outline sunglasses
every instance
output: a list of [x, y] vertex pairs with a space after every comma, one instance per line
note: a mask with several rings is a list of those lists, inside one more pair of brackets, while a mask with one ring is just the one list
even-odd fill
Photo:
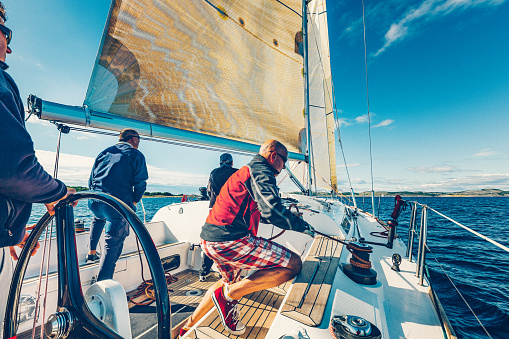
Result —
[[276, 154], [280, 156], [283, 161], [283, 163], [286, 163], [288, 160], [288, 158], [284, 156], [283, 156], [277, 152], [275, 152]]
[[6, 39], [7, 43], [8, 46], [12, 39], [12, 31], [4, 25], [0, 24], [0, 30], [4, 35]]

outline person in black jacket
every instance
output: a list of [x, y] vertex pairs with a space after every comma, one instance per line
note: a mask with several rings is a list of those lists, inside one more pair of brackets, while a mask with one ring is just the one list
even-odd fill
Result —
[[[148, 173], [144, 155], [138, 150], [140, 139], [138, 132], [132, 129], [123, 129], [119, 136], [119, 141], [116, 145], [108, 147], [98, 155], [94, 163], [89, 180], [89, 189], [110, 194], [126, 203], [131, 209], [136, 210], [136, 204], [140, 201], [145, 190]], [[85, 261], [96, 261], [98, 257], [96, 250], [103, 229], [105, 229], [105, 238], [104, 255], [101, 259], [97, 281], [112, 279], [116, 263], [122, 252], [124, 241], [129, 233], [129, 226], [124, 218], [107, 204], [100, 201], [91, 199], [89, 203], [89, 207], [95, 216], [92, 223], [90, 235], [90, 247]]]
[[[5, 71], [8, 67], [5, 62], [6, 54], [12, 53], [9, 45], [12, 35], [11, 31], [4, 24], [6, 20], [4, 5], [0, 2], [0, 74], [0, 140], [2, 147], [0, 154], [0, 286], [8, 289], [12, 275], [12, 263], [8, 260], [6, 247], [18, 245], [27, 239], [26, 224], [30, 216], [32, 203], [44, 203], [49, 213], [53, 213], [56, 202], [74, 193], [75, 189], [68, 189], [64, 183], [51, 177], [43, 168], [36, 158], [33, 142], [25, 127], [25, 113], [18, 89], [12, 77]], [[5, 305], [8, 294], [5, 290], [0, 295], [0, 339], [2, 336]], [[16, 261], [16, 253], [13, 248], [12, 255]]]
[[[230, 176], [238, 170], [237, 168], [233, 168], [233, 159], [232, 155], [228, 153], [225, 153], [220, 156], [220, 166], [212, 171], [210, 175], [207, 187], [207, 192], [210, 199], [209, 207], [211, 208], [215, 205], [216, 198], [219, 194], [221, 189]], [[199, 272], [199, 281], [205, 281], [206, 277], [210, 274], [213, 261], [203, 252], [203, 259], [202, 266]]]
[[[261, 220], [283, 229], [304, 233], [312, 237], [315, 235], [314, 228], [283, 205], [276, 182], [276, 177], [285, 166], [288, 155], [287, 147], [275, 140], [269, 140], [262, 145], [259, 152], [248, 165], [241, 168], [230, 177], [221, 190], [212, 209], [211, 209], [200, 234], [202, 250], [214, 260], [223, 278], [209, 288], [202, 300], [180, 332], [181, 337], [204, 316], [214, 305], [217, 309], [224, 327], [230, 334], [243, 335], [246, 327], [240, 320], [238, 309], [238, 300], [250, 293], [277, 286], [295, 277], [300, 272], [302, 265], [300, 257], [288, 249], [272, 241], [257, 236], [258, 226]], [[257, 271], [240, 281], [240, 272], [244, 269]]]

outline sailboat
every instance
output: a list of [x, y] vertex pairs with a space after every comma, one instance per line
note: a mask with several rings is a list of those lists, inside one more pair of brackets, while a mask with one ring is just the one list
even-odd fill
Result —
[[[304, 270], [294, 280], [276, 288], [247, 295], [241, 301], [242, 320], [248, 328], [243, 338], [455, 338], [454, 333], [424, 273], [425, 218], [421, 223], [418, 259], [412, 257], [411, 243], [405, 244], [396, 235], [396, 219], [385, 225], [372, 214], [357, 208], [353, 189], [349, 204], [335, 196], [337, 189], [335, 144], [340, 138], [336, 128], [332, 77], [330, 68], [326, 0], [249, 1], [199, 0], [184, 1], [113, 0], [83, 107], [72, 107], [29, 96], [29, 110], [40, 118], [55, 122], [62, 134], [72, 130], [117, 130], [134, 127], [145, 139], [163, 140], [210, 149], [228, 150], [241, 154], [256, 154], [264, 140], [277, 139], [289, 149], [288, 175], [302, 194], [285, 194], [281, 197], [321, 234], [314, 239], [289, 231], [273, 240], [301, 255]], [[20, 257], [10, 292], [3, 336], [25, 338], [42, 329], [52, 338], [170, 338], [174, 338], [186, 319], [217, 275], [204, 282], [198, 280], [201, 255], [199, 232], [209, 211], [207, 201], [181, 202], [161, 208], [150, 222], [143, 224], [126, 205], [107, 195], [87, 192], [77, 194], [59, 205], [55, 217], [57, 251], [48, 251], [49, 260], [42, 257], [42, 249], [29, 261], [30, 253], [43, 232], [52, 222], [52, 217], [45, 215], [34, 229]], [[76, 233], [71, 202], [83, 199], [98, 199], [112, 205], [129, 221], [134, 231], [126, 241], [123, 253], [117, 264], [114, 281], [94, 282], [97, 264], [83, 266], [88, 233]], [[234, 338], [221, 326], [216, 310], [212, 310], [186, 334], [186, 338]], [[280, 232], [272, 224], [261, 224], [258, 235], [269, 238]], [[137, 286], [152, 278], [153, 292], [137, 295]], [[45, 285], [39, 278], [44, 268], [46, 272]], [[318, 197], [317, 192], [333, 193], [327, 197]], [[47, 290], [40, 302], [42, 287]], [[414, 226], [416, 212], [412, 209]]]

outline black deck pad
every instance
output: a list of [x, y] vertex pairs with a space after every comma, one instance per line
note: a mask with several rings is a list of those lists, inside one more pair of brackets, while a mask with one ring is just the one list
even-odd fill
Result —
[[[133, 339], [138, 338], [157, 338], [157, 319], [155, 303], [148, 305], [139, 305], [129, 308], [132, 334]], [[178, 324], [191, 315], [195, 308], [188, 305], [178, 304], [171, 304], [172, 326]]]

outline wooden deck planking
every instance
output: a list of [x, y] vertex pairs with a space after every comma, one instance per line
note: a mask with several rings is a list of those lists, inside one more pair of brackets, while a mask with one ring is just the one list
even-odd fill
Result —
[[[261, 298], [260, 302], [253, 305], [242, 319], [242, 320], [246, 325], [247, 329], [244, 335], [240, 336], [240, 338], [248, 338], [257, 337], [258, 333], [263, 327], [264, 322], [268, 315], [267, 309], [268, 309], [270, 301], [272, 298], [273, 293], [262, 291], [259, 295], [257, 299]], [[250, 313], [248, 317], [248, 313]]]
[[[339, 264], [339, 258], [343, 245], [331, 240], [323, 237], [319, 237], [314, 240], [311, 250], [303, 264], [303, 268], [300, 275], [296, 279], [293, 287], [283, 308], [281, 313], [286, 316], [310, 326], [317, 326], [321, 323], [333, 280]], [[309, 284], [309, 289], [306, 296], [304, 294]], [[303, 298], [305, 298], [300, 308], [298, 308]], [[321, 260], [320, 267], [316, 268]], [[316, 275], [312, 277], [316, 269]]]
[[189, 338], [228, 338], [232, 339], [243, 338], [264, 338], [268, 331], [284, 298], [284, 296], [266, 290], [255, 292], [250, 294], [241, 299], [239, 303], [241, 320], [247, 327], [245, 333], [240, 336], [233, 335], [226, 331], [223, 326], [216, 310], [198, 326], [196, 330], [189, 334]]
[[[198, 276], [198, 272], [189, 270], [187, 270], [173, 276], [179, 280], [168, 285], [171, 304], [182, 304], [194, 307], [198, 305], [207, 289], [217, 280], [213, 278], [206, 279], [208, 280], [204, 282], [200, 282]], [[191, 290], [201, 290], [203, 294], [192, 296], [194, 295], [189, 296], [185, 293]], [[145, 295], [141, 295], [133, 300], [137, 302], [142, 302], [148, 299]], [[132, 297], [136, 292], [136, 290], [127, 293], [127, 297]], [[129, 308], [136, 306], [133, 302], [128, 303]]]

